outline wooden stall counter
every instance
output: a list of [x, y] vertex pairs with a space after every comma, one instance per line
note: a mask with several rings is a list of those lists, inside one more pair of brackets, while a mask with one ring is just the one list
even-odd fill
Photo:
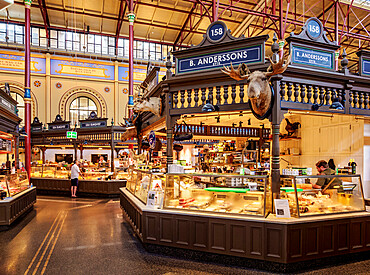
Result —
[[13, 196], [0, 201], [0, 226], [7, 226], [11, 225], [11, 224], [25, 213], [33, 208], [33, 206], [36, 202], [36, 187], [31, 187]]
[[[119, 197], [119, 188], [126, 186], [126, 180], [87, 180], [81, 179], [78, 184], [77, 195], [87, 195], [103, 197]], [[31, 183], [37, 187], [37, 192], [47, 194], [70, 194], [71, 187], [71, 183], [70, 179], [48, 178], [43, 178], [31, 177]]]
[[267, 218], [248, 216], [244, 217], [234, 216], [218, 213], [208, 213], [193, 211], [182, 211], [163, 209], [155, 209], [147, 206], [125, 188], [120, 188], [120, 201], [124, 216], [130, 224], [143, 243], [173, 247], [220, 254], [268, 261], [286, 264], [333, 256], [359, 252], [370, 251], [370, 213], [362, 212], [302, 218], [279, 219], [270, 214]]

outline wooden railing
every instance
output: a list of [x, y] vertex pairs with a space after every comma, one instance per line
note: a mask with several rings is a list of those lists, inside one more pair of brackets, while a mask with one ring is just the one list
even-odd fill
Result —
[[266, 128], [244, 127], [217, 126], [199, 125], [188, 125], [188, 127], [182, 123], [181, 125], [175, 125], [174, 129], [178, 129], [177, 133], [182, 134], [193, 133], [193, 135], [197, 136], [219, 136], [242, 137], [254, 137], [258, 138], [261, 137], [268, 140], [270, 133], [270, 129]]

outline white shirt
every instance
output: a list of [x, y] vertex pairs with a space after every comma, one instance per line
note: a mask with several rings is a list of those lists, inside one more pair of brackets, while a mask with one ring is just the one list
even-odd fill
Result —
[[76, 179], [76, 178], [78, 179], [80, 171], [79, 167], [75, 164], [71, 167], [71, 179]]

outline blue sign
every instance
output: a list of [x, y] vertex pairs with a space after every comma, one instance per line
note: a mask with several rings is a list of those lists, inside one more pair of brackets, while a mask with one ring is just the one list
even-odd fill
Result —
[[307, 33], [311, 39], [316, 39], [320, 37], [322, 33], [322, 28], [321, 24], [319, 20], [315, 18], [311, 18], [307, 21], [306, 25], [307, 27]]
[[210, 27], [208, 31], [208, 35], [209, 39], [215, 42], [220, 41], [224, 36], [226, 32], [226, 30], [224, 24], [218, 23], [216, 23], [211, 26]]
[[155, 147], [156, 141], [155, 132], [152, 130], [149, 135], [149, 144], [151, 149], [154, 149]]
[[370, 60], [364, 59], [362, 61], [362, 74], [369, 75], [370, 75]]
[[176, 64], [177, 74], [194, 72], [199, 71], [221, 68], [224, 66], [229, 66], [231, 62], [234, 66], [242, 63], [249, 64], [261, 62], [263, 61], [261, 54], [262, 50], [262, 45], [258, 45], [249, 47], [224, 51], [210, 54], [205, 54], [192, 57], [188, 57], [177, 60]]
[[328, 52], [302, 47], [298, 47], [300, 46], [293, 45], [292, 48], [293, 56], [292, 63], [294, 63], [329, 69], [334, 69], [334, 53], [332, 52]]

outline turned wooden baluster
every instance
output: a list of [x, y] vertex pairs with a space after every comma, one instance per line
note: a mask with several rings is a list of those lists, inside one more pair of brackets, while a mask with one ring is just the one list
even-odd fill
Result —
[[193, 90], [189, 89], [187, 91], [187, 99], [188, 107], [187, 105], [188, 108], [191, 107], [192, 97], [192, 91]]
[[307, 103], [311, 103], [311, 100], [313, 92], [313, 86], [309, 84], [307, 90]]
[[352, 107], [354, 106], [352, 104], [353, 100], [353, 91], [349, 91], [349, 106]]
[[177, 91], [173, 93], [174, 97], [173, 103], [174, 103], [173, 107], [174, 109], [179, 107], [177, 107], [178, 105], [178, 91]]
[[299, 90], [300, 84], [298, 83], [294, 83], [294, 102], [299, 102]]
[[220, 90], [221, 88], [220, 86], [216, 86], [216, 97], [217, 103], [215, 104], [220, 105], [221, 103], [221, 94], [220, 96], [221, 92]]
[[301, 99], [301, 103], [306, 103], [306, 97], [305, 99], [306, 93], [306, 85], [304, 84], [301, 85], [300, 95]]
[[240, 103], [244, 103], [244, 84], [240, 84], [239, 87], [240, 91], [239, 95], [240, 99]]
[[317, 104], [318, 92], [319, 87], [318, 86], [314, 86], [313, 89], [313, 97], [314, 101], [313, 104]]
[[199, 88], [195, 88], [194, 91], [194, 100], [195, 102], [194, 107], [198, 107], [198, 103], [199, 99], [198, 95], [199, 93]]
[[331, 104], [330, 101], [332, 92], [330, 87], [329, 86], [326, 90], [325, 97], [326, 105], [330, 105]]
[[185, 90], [181, 90], [180, 92], [181, 98], [180, 96], [181, 107], [179, 108], [184, 108], [185, 98]]
[[202, 105], [205, 105], [206, 101], [206, 88], [201, 88], [201, 90], [202, 96], [201, 94]]
[[344, 102], [343, 90], [341, 89], [340, 89], [338, 91], [338, 97], [340, 104], [341, 102], [343, 106], [345, 105], [343, 104]]
[[321, 104], [325, 103], [324, 102], [325, 93], [325, 89], [324, 87], [320, 87], [319, 94], [320, 105]]
[[235, 103], [236, 93], [236, 84], [232, 84], [231, 86], [232, 88], [231, 99], [232, 97], [232, 103], [230, 104], [235, 104], [236, 102]]
[[354, 107], [354, 108], [358, 108], [358, 92], [356, 91], [355, 90], [353, 99]]
[[214, 87], [209, 87], [208, 90], [208, 98], [209, 102], [213, 105], [213, 91]]
[[288, 89], [287, 94], [288, 98], [287, 101], [293, 101], [291, 100], [292, 92], [292, 83], [290, 82], [288, 82]]
[[224, 85], [223, 87], [224, 91], [224, 96], [223, 94], [224, 99], [224, 103], [225, 105], [228, 104], [228, 99], [229, 95], [228, 94], [228, 90], [229, 86], [228, 85]]
[[369, 103], [369, 93], [366, 92], [365, 95], [364, 105], [364, 109], [368, 109], [369, 106], [370, 108]]
[[284, 101], [285, 101], [285, 84], [287, 84], [283, 81], [280, 81], [280, 92], [281, 100]]
[[362, 92], [360, 92], [359, 101], [359, 108], [362, 109], [363, 108], [364, 98], [364, 93]]

